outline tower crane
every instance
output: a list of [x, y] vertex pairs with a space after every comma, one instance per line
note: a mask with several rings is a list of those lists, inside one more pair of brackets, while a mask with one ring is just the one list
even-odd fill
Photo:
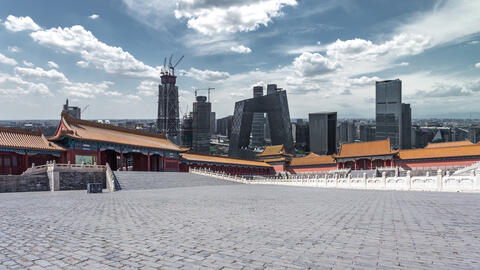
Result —
[[195, 99], [197, 96], [197, 92], [200, 91], [208, 91], [208, 97], [207, 101], [210, 102], [210, 91], [216, 89], [214, 88], [208, 87], [210, 88], [195, 89]]

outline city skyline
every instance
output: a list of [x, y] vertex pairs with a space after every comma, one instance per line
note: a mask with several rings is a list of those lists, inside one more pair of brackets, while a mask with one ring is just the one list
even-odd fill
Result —
[[58, 1], [43, 3], [24, 0], [0, 4], [0, 92], [1, 96], [0, 119], [57, 119], [65, 99], [69, 98], [72, 105], [83, 107], [90, 105], [83, 115], [86, 119], [155, 118], [158, 86], [163, 57], [186, 55], [177, 70], [181, 115], [186, 114], [194, 100], [194, 88], [216, 87], [212, 94], [212, 109], [219, 118], [233, 114], [234, 102], [251, 97], [252, 86], [274, 83], [288, 91], [291, 118], [307, 118], [309, 113], [337, 110], [339, 118], [375, 118], [375, 81], [398, 78], [402, 80], [404, 101], [411, 104], [412, 118], [426, 118], [434, 116], [450, 116], [468, 118], [471, 113], [478, 116], [477, 102], [480, 89], [480, 44], [479, 39], [480, 3], [471, 1], [405, 1], [401, 3], [370, 1], [297, 1], [293, 0], [235, 1], [149, 1], [137, 0], [85, 1], [81, 3]]

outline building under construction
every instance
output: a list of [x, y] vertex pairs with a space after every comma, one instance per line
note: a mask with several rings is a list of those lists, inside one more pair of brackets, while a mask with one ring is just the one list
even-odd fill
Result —
[[210, 149], [210, 137], [211, 139], [210, 126], [211, 104], [208, 100], [206, 96], [196, 96], [196, 102], [193, 103], [193, 132], [192, 147], [194, 152], [199, 153], [209, 153]]
[[161, 75], [161, 85], [159, 85], [158, 104], [158, 109], [157, 126], [158, 132], [166, 134], [167, 138], [178, 144], [179, 142], [179, 111], [178, 88], [176, 85], [176, 77], [174, 73], [175, 68], [183, 58], [183, 56], [174, 64], [172, 64], [172, 55], [169, 61], [168, 69], [167, 67], [165, 58], [163, 69]]

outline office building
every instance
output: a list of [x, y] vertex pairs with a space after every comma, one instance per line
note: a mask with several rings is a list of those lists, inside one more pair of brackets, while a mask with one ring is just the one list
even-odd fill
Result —
[[411, 147], [411, 110], [409, 104], [402, 104], [402, 83], [400, 79], [393, 80], [381, 81], [376, 82], [376, 140], [390, 139], [391, 147], [394, 149], [407, 149]]
[[211, 102], [207, 102], [207, 96], [197, 96], [196, 101], [193, 105], [193, 122], [192, 126], [193, 130], [192, 147], [193, 151], [197, 153], [209, 153], [210, 147], [210, 137], [211, 139], [210, 128]]
[[[265, 113], [260, 112], [257, 112], [253, 113], [252, 127], [251, 136], [251, 145], [254, 146], [263, 146], [265, 142]], [[263, 86], [257, 86], [253, 87], [253, 97], [255, 98], [263, 96]]]
[[326, 112], [324, 113], [313, 113], [309, 114], [309, 131], [310, 147], [310, 151], [320, 155], [330, 155], [336, 153], [337, 146], [336, 145], [337, 112]]

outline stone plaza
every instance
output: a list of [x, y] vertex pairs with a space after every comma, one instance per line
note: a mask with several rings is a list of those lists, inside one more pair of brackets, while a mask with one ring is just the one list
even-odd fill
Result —
[[331, 189], [266, 185], [247, 185], [215, 180], [212, 184], [172, 186], [149, 190], [124, 190], [117, 192], [98, 194], [88, 194], [84, 191], [13, 193], [0, 193], [0, 269], [260, 269], [480, 269], [480, 193], [462, 193]]

